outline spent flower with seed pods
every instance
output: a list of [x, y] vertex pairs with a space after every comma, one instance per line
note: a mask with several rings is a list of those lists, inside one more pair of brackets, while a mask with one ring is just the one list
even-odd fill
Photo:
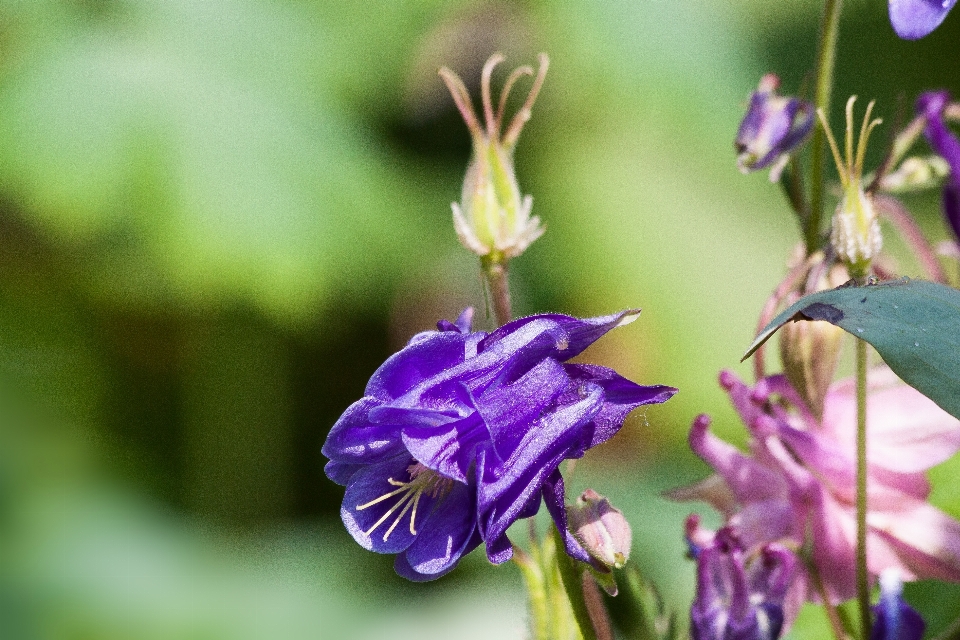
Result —
[[534, 75], [530, 66], [519, 67], [510, 74], [501, 90], [498, 105], [494, 108], [490, 85], [493, 70], [505, 58], [499, 53], [493, 55], [484, 65], [481, 78], [482, 123], [475, 112], [468, 92], [462, 80], [450, 69], [443, 67], [439, 72], [468, 128], [472, 139], [473, 150], [464, 181], [460, 203], [452, 203], [454, 227], [461, 243], [469, 250], [483, 258], [493, 255], [497, 261], [507, 260], [519, 255], [545, 231], [538, 217], [531, 216], [532, 196], [522, 196], [513, 166], [513, 154], [520, 132], [527, 121], [544, 80], [549, 62], [546, 54], [540, 54], [538, 71], [526, 100], [503, 130], [507, 101], [514, 84], [525, 75]]
[[471, 329], [472, 310], [466, 310], [455, 323], [440, 321], [437, 330], [416, 334], [404, 349], [390, 357], [372, 376], [363, 398], [351, 405], [333, 427], [322, 449], [329, 461], [324, 470], [332, 480], [347, 487], [341, 510], [342, 520], [355, 540], [370, 551], [396, 554], [395, 571], [412, 580], [431, 580], [453, 569], [463, 555], [484, 542], [489, 560], [498, 564], [512, 557], [512, 545], [505, 532], [515, 520], [535, 515], [544, 500], [561, 536], [568, 554], [587, 563], [591, 558], [568, 530], [564, 499], [564, 483], [558, 467], [564, 459], [574, 459], [617, 433], [628, 413], [639, 406], [664, 402], [677, 391], [667, 386], [640, 386], [601, 366], [565, 363], [610, 330], [635, 320], [636, 310], [586, 320], [550, 313], [517, 319], [489, 334]]
[[833, 217], [830, 238], [831, 244], [838, 258], [849, 266], [852, 274], [865, 273], [871, 261], [881, 249], [882, 239], [878, 216], [871, 195], [865, 191], [863, 176], [864, 163], [869, 136], [873, 129], [883, 121], [879, 119], [870, 119], [875, 102], [871, 101], [868, 105], [862, 122], [855, 150], [853, 108], [857, 96], [851, 96], [846, 105], [845, 156], [841, 156], [840, 150], [822, 110], [818, 112], [834, 157], [843, 192]]

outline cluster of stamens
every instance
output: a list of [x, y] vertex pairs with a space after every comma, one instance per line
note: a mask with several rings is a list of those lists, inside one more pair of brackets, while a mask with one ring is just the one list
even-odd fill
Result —
[[386, 541], [407, 513], [411, 511], [409, 528], [411, 535], [417, 535], [415, 523], [419, 501], [424, 494], [435, 499], [445, 496], [453, 486], [453, 480], [445, 477], [416, 461], [405, 469], [411, 480], [404, 482], [388, 478], [389, 484], [398, 488], [382, 495], [371, 501], [356, 507], [357, 512], [399, 495], [397, 502], [385, 512], [364, 535], [369, 536], [395, 513], [399, 508], [400, 511], [382, 537]]

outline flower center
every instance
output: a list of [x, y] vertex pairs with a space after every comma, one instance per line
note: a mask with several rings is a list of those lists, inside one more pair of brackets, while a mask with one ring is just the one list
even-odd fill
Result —
[[398, 509], [400, 510], [392, 523], [383, 535], [383, 541], [387, 541], [391, 534], [407, 513], [411, 512], [409, 528], [411, 535], [417, 535], [415, 523], [419, 501], [424, 493], [433, 498], [442, 498], [452, 489], [454, 480], [445, 477], [415, 461], [412, 465], [408, 466], [406, 470], [410, 480], [406, 482], [399, 481], [388, 477], [389, 484], [398, 488], [388, 492], [371, 501], [356, 507], [357, 512], [399, 495], [397, 502], [385, 512], [365, 534], [369, 536], [395, 513]]

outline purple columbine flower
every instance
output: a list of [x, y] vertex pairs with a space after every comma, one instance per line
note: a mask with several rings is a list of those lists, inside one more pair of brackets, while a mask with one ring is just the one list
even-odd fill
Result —
[[748, 555], [732, 527], [724, 527], [717, 532], [712, 542], [697, 550], [697, 593], [691, 609], [691, 633], [693, 640], [777, 640], [783, 631], [784, 621], [784, 602], [795, 574], [797, 559], [793, 553], [779, 544], [766, 544], [756, 554]]
[[748, 110], [740, 125], [735, 142], [738, 166], [744, 174], [770, 167], [770, 178], [773, 183], [777, 181], [793, 150], [803, 142], [813, 128], [814, 110], [812, 105], [793, 97], [785, 97], [777, 94], [780, 82], [778, 75], [768, 74], [761, 78], [758, 88], [751, 96]]
[[677, 391], [667, 386], [640, 386], [601, 366], [565, 363], [610, 330], [634, 320], [640, 312], [632, 310], [609, 316], [583, 320], [563, 315], [537, 315], [515, 320], [490, 333], [472, 332], [470, 308], [454, 323], [439, 321], [438, 330], [416, 334], [404, 349], [390, 357], [372, 376], [363, 398], [351, 405], [333, 427], [321, 451], [330, 459], [324, 470], [332, 480], [347, 487], [340, 514], [348, 530], [360, 546], [379, 553], [396, 553], [395, 571], [412, 580], [430, 580], [450, 571], [464, 555], [484, 541], [489, 560], [499, 564], [513, 556], [506, 530], [516, 519], [535, 515], [543, 498], [571, 556], [588, 563], [591, 558], [567, 529], [563, 479], [558, 468], [563, 459], [580, 458], [586, 450], [612, 437], [620, 428], [627, 414], [638, 406], [664, 402]]
[[942, 202], [945, 217], [956, 238], [960, 241], [960, 140], [951, 131], [944, 120], [944, 112], [952, 99], [948, 91], [934, 91], [921, 94], [917, 101], [916, 112], [927, 119], [925, 135], [932, 149], [946, 161], [950, 168], [950, 175], [944, 187]]
[[889, 0], [889, 11], [891, 23], [894, 30], [900, 38], [911, 40], [923, 38], [939, 26], [956, 3], [957, 0]]
[[880, 575], [880, 596], [878, 604], [872, 608], [875, 616], [875, 621], [871, 631], [870, 640], [921, 640], [925, 629], [925, 624], [920, 614], [904, 601], [902, 597], [903, 585], [899, 572], [895, 569], [888, 569]]

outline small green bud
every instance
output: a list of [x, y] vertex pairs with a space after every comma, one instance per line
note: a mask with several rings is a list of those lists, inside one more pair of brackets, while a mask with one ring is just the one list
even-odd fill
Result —
[[567, 513], [570, 529], [574, 536], [591, 556], [608, 568], [622, 568], [629, 557], [632, 538], [631, 529], [622, 512], [612, 506], [608, 500], [591, 489], [586, 489], [573, 505], [567, 505]]
[[504, 59], [501, 54], [494, 54], [485, 64], [480, 81], [485, 126], [481, 126], [462, 80], [448, 68], [441, 68], [439, 73], [446, 84], [470, 131], [473, 142], [473, 154], [466, 173], [460, 203], [452, 203], [454, 228], [462, 244], [471, 251], [482, 257], [492, 254], [508, 259], [518, 256], [545, 231], [538, 217], [531, 216], [532, 198], [521, 194], [513, 164], [513, 153], [517, 139], [530, 113], [543, 82], [548, 66], [548, 57], [544, 54], [539, 55], [540, 67], [526, 101], [501, 134], [508, 95], [514, 83], [524, 75], [533, 75], [533, 70], [527, 66], [516, 69], [507, 79], [501, 92], [497, 109], [493, 107], [490, 88], [490, 81], [494, 67]]
[[879, 189], [886, 192], [896, 193], [922, 190], [939, 185], [950, 172], [949, 164], [939, 156], [934, 155], [925, 157], [913, 156], [905, 159], [895, 171], [883, 176], [879, 185]]

